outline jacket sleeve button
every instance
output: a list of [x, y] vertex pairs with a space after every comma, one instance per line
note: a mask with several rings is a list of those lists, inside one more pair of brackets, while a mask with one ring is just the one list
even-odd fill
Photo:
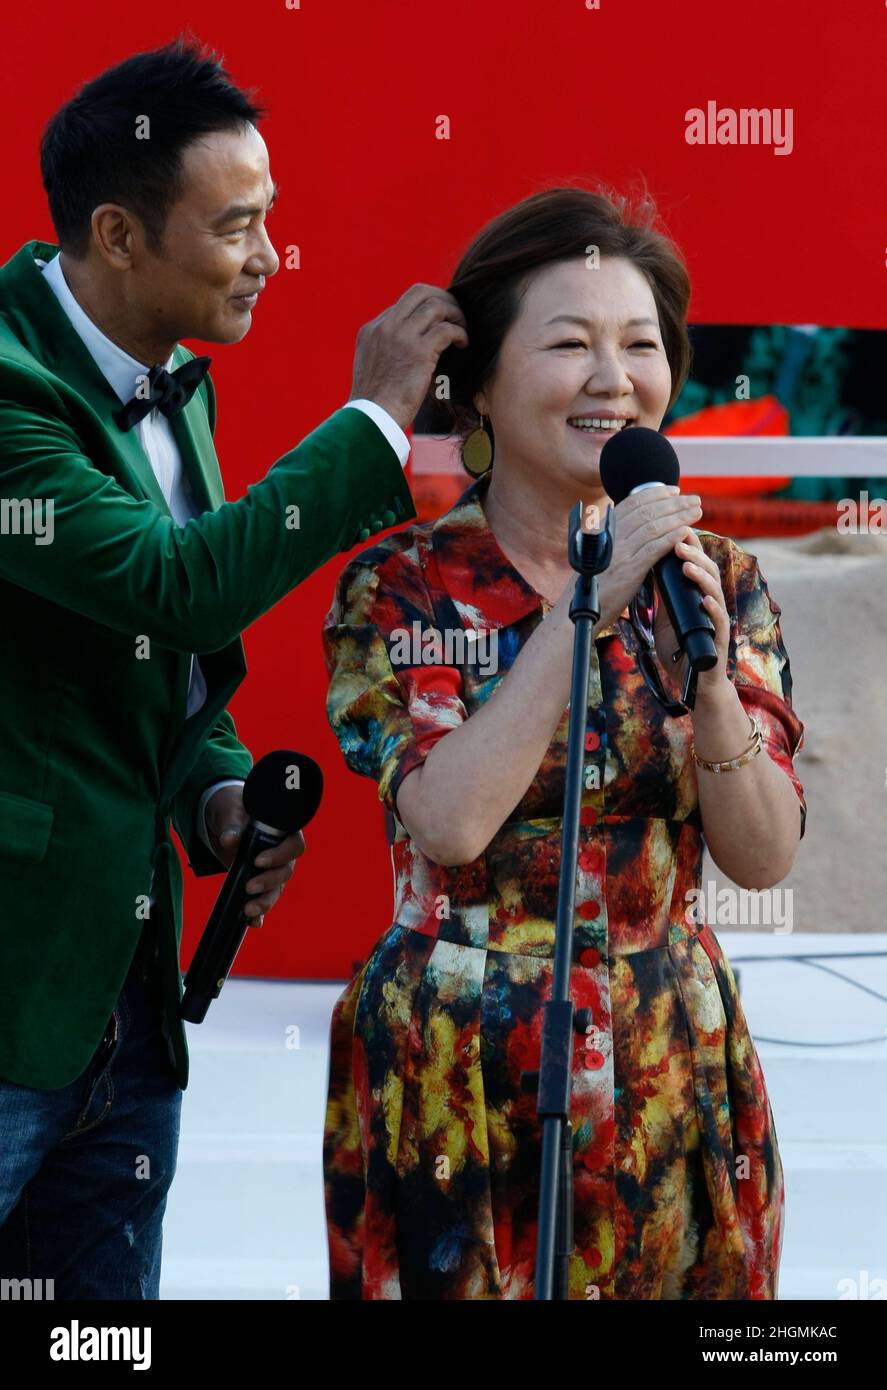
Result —
[[386, 510], [382, 514], [382, 521], [385, 526], [393, 525], [396, 519], [394, 511]]

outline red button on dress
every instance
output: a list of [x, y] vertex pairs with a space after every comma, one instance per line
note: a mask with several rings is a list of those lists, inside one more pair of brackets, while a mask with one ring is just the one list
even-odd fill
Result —
[[599, 951], [595, 948], [585, 948], [580, 954], [580, 961], [583, 966], [590, 967], [595, 967], [599, 964], [601, 959]]
[[579, 916], [586, 920], [591, 920], [597, 917], [600, 912], [600, 903], [594, 900], [590, 900], [579, 905], [577, 910]]
[[595, 731], [588, 731], [585, 736], [585, 751], [592, 751], [598, 748], [600, 744], [600, 737]]

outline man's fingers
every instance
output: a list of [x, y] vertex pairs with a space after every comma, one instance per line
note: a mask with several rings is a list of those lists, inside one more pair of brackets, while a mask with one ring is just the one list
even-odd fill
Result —
[[289, 880], [294, 871], [296, 860], [291, 858], [285, 865], [274, 868], [269, 867], [264, 869], [258, 874], [248, 881], [246, 886], [248, 893], [256, 893], [282, 884]]
[[452, 294], [436, 286], [417, 283], [409, 288], [401, 297], [396, 307], [402, 311], [405, 319], [413, 316], [424, 310], [431, 314], [442, 313], [447, 320], [457, 323], [464, 327], [467, 326], [464, 314], [458, 302]]
[[282, 884], [273, 891], [264, 893], [260, 896], [255, 897], [247, 903], [244, 909], [246, 915], [252, 918], [262, 915], [273, 907], [283, 893], [283, 886]]
[[276, 867], [284, 864], [299, 857], [305, 852], [306, 844], [303, 834], [300, 830], [294, 835], [288, 837], [277, 846], [271, 849], [264, 850], [255, 861], [257, 868]]
[[466, 331], [457, 325], [440, 323], [432, 325], [435, 337], [429, 340], [435, 353], [439, 357], [447, 347], [452, 345], [465, 347], [468, 343], [468, 336]]
[[282, 892], [284, 884], [292, 877], [297, 859], [305, 852], [306, 844], [303, 832], [299, 831], [283, 840], [277, 847], [264, 850], [255, 860], [256, 874], [246, 883], [246, 892], [251, 895], [263, 894], [254, 898], [254, 903], [248, 905], [245, 910], [250, 917], [256, 916], [257, 909], [268, 909], [275, 903]]

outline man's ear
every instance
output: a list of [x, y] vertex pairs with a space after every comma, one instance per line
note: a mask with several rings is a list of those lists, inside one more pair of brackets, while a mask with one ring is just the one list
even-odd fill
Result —
[[128, 270], [132, 268], [133, 255], [136, 250], [137, 229], [134, 225], [133, 216], [128, 210], [114, 203], [104, 203], [93, 210], [91, 222], [93, 245], [107, 266], [114, 270]]

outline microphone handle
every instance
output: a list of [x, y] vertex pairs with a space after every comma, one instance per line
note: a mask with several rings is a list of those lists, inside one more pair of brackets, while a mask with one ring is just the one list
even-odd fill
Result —
[[251, 923], [242, 910], [253, 895], [246, 892], [246, 884], [256, 871], [255, 860], [263, 850], [276, 847], [285, 838], [285, 834], [251, 820], [243, 829], [237, 852], [221, 889], [186, 976], [185, 990], [180, 1009], [180, 1017], [195, 1024], [202, 1022], [213, 999], [217, 999]]
[[698, 585], [684, 573], [681, 560], [675, 552], [671, 551], [654, 564], [653, 568], [660, 594], [679, 644], [689, 659], [690, 666], [698, 672], [710, 670], [717, 664], [717, 651], [714, 639], [714, 626], [703, 605], [702, 593]]
[[[714, 626], [704, 607], [700, 587], [684, 573], [682, 560], [672, 550], [653, 565], [653, 570], [659, 591], [680, 647], [688, 657], [690, 666], [698, 672], [712, 669], [717, 663], [717, 651], [714, 639]], [[664, 484], [658, 479], [635, 485], [630, 495]]]

